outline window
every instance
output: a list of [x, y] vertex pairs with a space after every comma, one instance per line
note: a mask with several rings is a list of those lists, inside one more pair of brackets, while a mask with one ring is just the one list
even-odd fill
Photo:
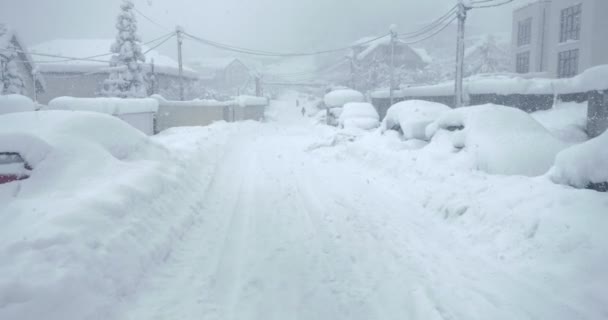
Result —
[[570, 50], [564, 51], [559, 53], [558, 60], [558, 77], [563, 78], [571, 77], [577, 75], [578, 73], [579, 49]]
[[580, 36], [581, 15], [582, 9], [582, 3], [574, 6], [566, 8], [561, 11], [561, 15], [560, 42], [565, 42], [569, 40], [579, 40]]
[[520, 46], [527, 45], [531, 43], [531, 34], [532, 18], [528, 18], [518, 23], [518, 38], [517, 42], [519, 47]]
[[530, 52], [525, 52], [517, 54], [516, 59], [516, 72], [519, 73], [528, 73], [530, 70]]

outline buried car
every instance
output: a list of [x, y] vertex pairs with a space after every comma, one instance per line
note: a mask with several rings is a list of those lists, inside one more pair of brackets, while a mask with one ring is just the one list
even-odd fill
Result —
[[488, 104], [484, 105], [467, 107], [451, 110], [443, 114], [426, 128], [426, 136], [429, 140], [440, 131], [450, 131], [452, 145], [457, 150], [462, 150], [470, 156], [474, 167], [491, 174], [518, 175], [535, 176], [545, 174], [552, 166], [556, 155], [568, 145], [558, 139], [528, 114], [518, 109], [499, 105]]
[[3, 184], [15, 181], [23, 180], [28, 178], [32, 168], [23, 158], [19, 153], [13, 152], [0, 152], [0, 184]]
[[387, 110], [387, 114], [382, 122], [381, 127], [381, 131], [393, 130], [401, 132], [405, 140], [413, 139], [426, 140], [426, 127], [431, 123], [439, 118], [442, 114], [451, 110], [451, 108], [443, 104], [428, 101], [416, 100], [409, 100], [395, 103]]
[[372, 104], [363, 102], [351, 102], [345, 104], [342, 111], [339, 116], [338, 123], [341, 128], [350, 129], [356, 129], [369, 130], [377, 128], [380, 125], [379, 116], [376, 110]]

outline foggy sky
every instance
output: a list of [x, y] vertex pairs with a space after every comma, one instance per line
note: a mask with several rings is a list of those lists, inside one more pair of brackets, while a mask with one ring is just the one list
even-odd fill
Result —
[[[455, 4], [457, 0], [135, 0], [136, 7], [149, 17], [172, 29], [178, 24], [184, 27], [190, 33], [218, 41], [259, 50], [286, 51], [321, 49], [344, 45], [363, 36], [385, 33], [393, 22], [403, 32], [410, 31], [438, 17]], [[18, 31], [27, 46], [57, 38], [113, 38], [115, 34], [114, 22], [119, 9], [120, 0], [0, 0], [0, 22], [6, 22]], [[500, 8], [470, 11], [468, 25], [487, 32], [509, 32], [511, 27], [511, 11], [518, 1]], [[140, 33], [144, 41], [158, 37], [170, 31], [153, 24], [138, 16]], [[185, 54], [190, 57], [201, 55], [220, 55], [193, 43], [186, 43]], [[174, 57], [175, 46], [168, 43], [160, 51]]]

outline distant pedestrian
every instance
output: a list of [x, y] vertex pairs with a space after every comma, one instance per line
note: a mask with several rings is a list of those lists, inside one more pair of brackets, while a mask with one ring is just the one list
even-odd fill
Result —
[[303, 106], [301, 110], [302, 116], [305, 116], [306, 112], [305, 108]]

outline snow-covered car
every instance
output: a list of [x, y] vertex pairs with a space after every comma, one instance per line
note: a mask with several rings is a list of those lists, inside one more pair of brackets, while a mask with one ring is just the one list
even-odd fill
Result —
[[35, 110], [35, 105], [33, 101], [29, 98], [25, 96], [14, 94], [8, 95], [0, 95], [0, 115], [3, 114], [19, 112], [27, 112]]
[[376, 128], [380, 125], [378, 113], [372, 104], [364, 102], [351, 102], [344, 105], [338, 119], [338, 123], [341, 128], [349, 129], [356, 128], [354, 129], [370, 130]]
[[557, 155], [554, 166], [549, 173], [551, 180], [557, 183], [568, 185], [578, 188], [589, 188], [604, 192], [608, 191], [608, 130], [601, 135], [584, 143], [572, 146], [562, 151]]
[[354, 102], [364, 102], [366, 97], [360, 92], [355, 90], [349, 89], [339, 89], [330, 92], [325, 95], [323, 100], [326, 110], [327, 124], [336, 126], [338, 124], [338, 120], [342, 111], [342, 107], [347, 103]]
[[3, 184], [16, 181], [23, 180], [29, 178], [30, 173], [32, 168], [23, 158], [19, 153], [13, 152], [0, 152], [0, 184]]
[[425, 130], [428, 125], [439, 118], [441, 114], [451, 110], [451, 108], [443, 104], [433, 102], [418, 100], [409, 100], [396, 103], [387, 110], [387, 115], [383, 120], [381, 126], [382, 131], [393, 130], [399, 131], [403, 134], [403, 138], [407, 140], [411, 139], [426, 140], [426, 135]]
[[451, 110], [443, 114], [426, 128], [426, 135], [428, 139], [432, 138], [440, 131], [450, 131], [452, 145], [457, 150], [463, 150], [471, 159], [474, 168], [493, 174], [538, 176], [546, 173], [552, 166], [556, 155], [568, 145], [556, 138], [545, 128], [528, 114], [518, 109], [504, 106], [488, 104], [486, 105], [467, 107]]

